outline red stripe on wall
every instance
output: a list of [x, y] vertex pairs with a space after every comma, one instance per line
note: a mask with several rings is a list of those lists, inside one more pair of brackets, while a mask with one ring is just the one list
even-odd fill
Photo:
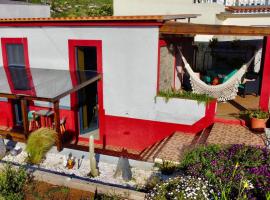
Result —
[[[216, 108], [216, 101], [213, 101], [206, 107], [205, 116], [199, 121], [192, 125], [186, 125], [146, 120], [114, 116], [104, 115], [105, 132], [104, 139], [104, 145], [116, 146], [124, 148], [138, 150], [142, 150], [160, 141], [169, 136], [177, 131], [184, 132], [190, 134], [195, 134], [199, 132], [205, 128], [213, 124]], [[89, 141], [85, 138], [79, 138], [79, 140], [84, 141]]]
[[14, 126], [13, 113], [12, 103], [10, 102], [0, 102], [0, 126], [6, 127], [10, 127], [10, 128]]

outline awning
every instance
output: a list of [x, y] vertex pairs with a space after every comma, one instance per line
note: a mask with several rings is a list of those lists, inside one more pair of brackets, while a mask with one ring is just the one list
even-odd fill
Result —
[[50, 102], [54, 102], [70, 94], [79, 90], [96, 81], [102, 77], [95, 71], [77, 71], [59, 70], [51, 69], [31, 68], [30, 70], [20, 67], [9, 67], [9, 69], [5, 71], [4, 67], [0, 67], [0, 97], [13, 98], [17, 99], [22, 98], [29, 100], [37, 100]]

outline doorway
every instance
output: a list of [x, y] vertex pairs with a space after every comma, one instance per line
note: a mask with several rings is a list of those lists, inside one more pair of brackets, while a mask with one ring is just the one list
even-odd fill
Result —
[[[79, 128], [81, 137], [89, 137], [90, 134], [93, 134], [98, 137], [99, 133], [98, 100], [98, 95], [97, 82], [95, 82], [82, 89], [78, 91], [77, 95], [78, 103], [78, 110]], [[76, 69], [79, 71], [84, 71], [88, 70], [93, 71], [97, 71], [97, 50], [96, 46], [75, 46]], [[78, 79], [83, 81], [84, 77], [83, 73], [78, 73]]]

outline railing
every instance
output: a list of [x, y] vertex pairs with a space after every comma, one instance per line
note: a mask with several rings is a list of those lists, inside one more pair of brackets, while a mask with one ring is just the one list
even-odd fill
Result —
[[193, 0], [193, 3], [198, 3], [196, 4], [203, 3], [213, 3], [222, 4], [226, 6], [270, 6], [270, 0]]

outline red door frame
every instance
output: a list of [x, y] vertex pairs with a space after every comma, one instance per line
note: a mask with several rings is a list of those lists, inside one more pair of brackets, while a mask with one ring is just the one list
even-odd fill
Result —
[[[97, 51], [97, 72], [102, 75], [103, 72], [102, 67], [102, 41], [100, 40], [82, 40], [70, 39], [72, 40], [68, 40], [69, 58], [69, 66], [70, 72], [72, 72], [76, 71], [76, 62], [75, 51], [75, 47], [80, 46], [91, 46], [96, 47]], [[100, 143], [104, 142], [103, 141], [104, 135], [104, 128], [105, 130], [104, 124], [105, 114], [103, 102], [103, 84], [102, 77], [98, 82], [97, 91], [98, 89], [98, 99], [99, 113], [98, 111], [99, 117], [99, 131], [100, 139], [95, 142]], [[76, 93], [72, 93], [74, 94], [71, 94], [71, 108], [77, 113], [74, 113], [76, 117], [76, 123], [78, 127], [78, 119], [77, 110], [76, 106], [78, 101]], [[71, 77], [73, 85], [74, 84], [76, 84], [78, 80], [74, 73], [71, 73]], [[85, 138], [79, 137], [79, 140], [88, 141], [89, 139], [90, 138]], [[78, 133], [78, 137], [79, 135], [79, 128], [77, 127], [76, 130]]]

